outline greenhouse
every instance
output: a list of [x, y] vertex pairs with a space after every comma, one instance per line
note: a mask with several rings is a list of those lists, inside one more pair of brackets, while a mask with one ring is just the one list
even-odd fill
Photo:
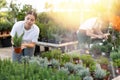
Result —
[[[39, 0], [41, 1], [33, 0], [35, 1], [29, 0], [0, 0], [1, 4], [0, 5], [0, 80], [120, 80], [120, 10], [119, 12], [120, 6], [120, 0]], [[15, 51], [19, 47], [21, 51]]]

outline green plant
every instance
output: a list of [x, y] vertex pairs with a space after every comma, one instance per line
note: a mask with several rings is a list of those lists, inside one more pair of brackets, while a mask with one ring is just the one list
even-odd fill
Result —
[[54, 57], [50, 54], [50, 51], [45, 51], [47, 52], [43, 52], [41, 55], [42, 59], [43, 58], [47, 57], [48, 60], [50, 60]]
[[67, 68], [61, 67], [59, 70], [60, 72], [65, 74], [69, 74], [69, 72]]
[[50, 62], [53, 68], [59, 68], [60, 64], [58, 60], [52, 59]]
[[32, 57], [29, 61], [29, 63], [35, 63], [44, 68], [46, 68], [48, 65], [48, 60], [45, 56], [44, 58], [40, 57]]
[[96, 69], [96, 62], [94, 62], [90, 64], [89, 66], [89, 70], [92, 74]]
[[71, 56], [69, 54], [65, 53], [63, 54], [61, 54], [60, 61], [60, 62], [62, 65], [66, 63], [66, 62], [70, 62], [71, 60]]
[[70, 62], [66, 62], [68, 63], [64, 64], [64, 67], [68, 69], [69, 72], [74, 72], [74, 64]]
[[17, 32], [16, 32], [13, 38], [13, 46], [16, 47], [20, 47], [22, 42], [22, 37], [23, 39], [24, 32], [19, 36]]
[[0, 22], [0, 31], [6, 31], [11, 27], [11, 23], [7, 22]]
[[92, 80], [94, 79], [90, 76], [86, 76], [82, 79], [85, 80]]
[[89, 70], [86, 68], [85, 69], [79, 70], [76, 74], [82, 78], [86, 77], [84, 76], [89, 76], [90, 74]]
[[108, 58], [104, 57], [105, 56], [100, 56], [99, 60], [98, 58], [98, 63], [103, 64], [104, 64], [108, 65], [109, 63], [109, 62]]
[[70, 54], [72, 58], [79, 58], [80, 60], [80, 54], [78, 53], [72, 53]]
[[120, 59], [116, 59], [113, 63], [113, 65], [119, 68], [120, 68]]
[[76, 73], [81, 70], [85, 69], [85, 67], [84, 67], [80, 64], [76, 64], [74, 67], [74, 69], [75, 73]]
[[62, 53], [61, 50], [57, 49], [53, 49], [55, 50], [51, 50], [50, 53], [53, 57], [55, 59], [59, 60]]
[[107, 41], [104, 41], [102, 47], [101, 46], [101, 51], [107, 53], [112, 51], [112, 48], [113, 44]]
[[89, 67], [91, 65], [89, 64], [94, 64], [95, 61], [94, 60], [91, 55], [87, 54], [84, 54], [80, 56], [81, 61], [82, 59], [83, 64], [85, 67]]
[[70, 55], [73, 61], [73, 63], [78, 64], [76, 63], [80, 63], [80, 54], [76, 53], [74, 53], [70, 54]]
[[120, 67], [120, 50], [116, 51], [118, 52], [113, 51], [115, 52], [111, 52], [110, 57], [112, 59], [114, 67], [115, 66]]
[[94, 77], [97, 79], [103, 79], [106, 75], [106, 71], [102, 69], [99, 67], [97, 67], [96, 71], [95, 69], [95, 73]]
[[102, 51], [101, 50], [102, 46], [99, 44], [93, 44], [91, 48], [90, 47], [90, 52], [91, 50], [92, 54], [95, 54], [100, 55]]
[[117, 59], [120, 59], [120, 49], [118, 52], [114, 52], [116, 51], [110, 53], [110, 58], [111, 58], [113, 62]]
[[25, 66], [25, 65], [21, 63], [22, 64], [20, 64], [16, 62], [11, 62], [11, 60], [3, 59], [5, 60], [0, 60], [0, 69], [1, 67], [0, 72], [0, 79], [3, 80], [46, 80], [44, 79], [49, 80], [81, 80], [79, 76], [73, 75], [69, 75], [66, 68], [65, 72], [66, 70], [65, 74], [63, 71], [59, 71], [59, 70], [55, 72], [53, 72], [52, 68], [48, 68], [44, 67], [44, 68], [39, 66], [36, 64], [34, 64], [34, 65], [30, 63]]
[[49, 39], [52, 38], [54, 38], [56, 42], [56, 43], [60, 43], [63, 39], [62, 37], [65, 33], [65, 29], [62, 27], [63, 26], [54, 22], [51, 22], [49, 21], [50, 26], [47, 31], [47, 35]]

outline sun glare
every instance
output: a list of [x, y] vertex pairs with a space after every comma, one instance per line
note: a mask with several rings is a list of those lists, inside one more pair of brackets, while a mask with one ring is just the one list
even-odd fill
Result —
[[[39, 2], [36, 0], [34, 0], [34, 2], [31, 0], [15, 0], [18, 2], [16, 3], [29, 4], [33, 6], [33, 8], [37, 9], [38, 12], [41, 12], [46, 10], [47, 12], [47, 9], [45, 9], [45, 4], [46, 2], [50, 4], [52, 4], [52, 8], [49, 8], [53, 11], [52, 12], [58, 13], [55, 15], [56, 14], [51, 14], [51, 15], [55, 20], [56, 21], [60, 21], [60, 20], [64, 21], [65, 24], [69, 24], [76, 25], [78, 26], [80, 23], [89, 18], [95, 16], [99, 13], [102, 13], [107, 11], [108, 10], [108, 6], [109, 8], [110, 6], [109, 2], [113, 0], [40, 0]], [[6, 0], [8, 1], [10, 0]]]
[[[55, 18], [55, 21], [61, 21], [59, 20], [60, 19], [63, 21], [64, 21], [65, 25], [66, 24], [76, 25], [76, 23], [78, 27], [81, 21], [82, 22], [87, 19], [91, 17], [96, 16], [99, 14], [97, 13], [101, 13], [105, 12], [105, 8], [107, 8], [104, 6], [108, 6], [107, 5], [106, 1], [108, 0], [105, 1], [101, 0], [48, 0], [49, 2], [53, 4], [54, 8], [53, 6], [53, 12], [59, 12], [56, 14], [58, 15], [56, 16], [60, 18], [58, 20], [58, 18], [57, 18]], [[56, 17], [54, 14], [53, 17], [55, 17]], [[104, 4], [106, 5], [103, 5]]]

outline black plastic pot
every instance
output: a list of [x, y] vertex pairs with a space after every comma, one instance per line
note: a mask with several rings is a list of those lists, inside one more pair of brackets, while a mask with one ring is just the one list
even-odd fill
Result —
[[2, 47], [8, 47], [12, 46], [11, 41], [11, 37], [4, 37], [6, 38], [1, 38], [1, 43]]

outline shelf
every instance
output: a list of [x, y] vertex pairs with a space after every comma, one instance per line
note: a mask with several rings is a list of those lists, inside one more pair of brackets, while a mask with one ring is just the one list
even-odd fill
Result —
[[11, 35], [9, 34], [2, 34], [1, 36], [0, 34], [0, 38], [9, 37]]

